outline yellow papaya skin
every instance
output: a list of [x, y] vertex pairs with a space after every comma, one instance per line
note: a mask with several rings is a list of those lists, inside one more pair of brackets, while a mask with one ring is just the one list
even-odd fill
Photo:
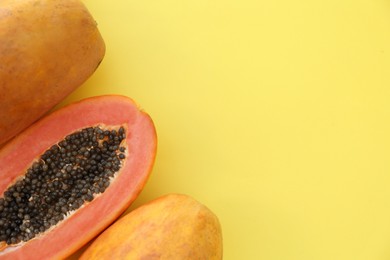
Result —
[[221, 227], [218, 218], [206, 207], [187, 195], [175, 194], [169, 194], [146, 204], [136, 209], [117, 221], [99, 236], [86, 250], [81, 256], [81, 260], [106, 259], [135, 259], [186, 260], [217, 260], [222, 259], [222, 236]]
[[105, 52], [105, 45], [96, 22], [82, 2], [77, 0], [1, 0], [0, 6], [0, 145], [13, 137], [46, 113], [90, 77], [103, 59]]

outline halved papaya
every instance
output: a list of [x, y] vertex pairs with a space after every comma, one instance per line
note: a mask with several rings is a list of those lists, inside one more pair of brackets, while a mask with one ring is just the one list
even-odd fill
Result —
[[57, 259], [66, 257], [81, 247], [116, 219], [134, 200], [143, 188], [150, 174], [155, 158], [157, 142], [155, 127], [149, 115], [139, 109], [133, 101], [127, 97], [114, 95], [89, 98], [70, 105], [54, 112], [34, 124], [6, 145], [0, 152], [0, 226], [0, 259]]

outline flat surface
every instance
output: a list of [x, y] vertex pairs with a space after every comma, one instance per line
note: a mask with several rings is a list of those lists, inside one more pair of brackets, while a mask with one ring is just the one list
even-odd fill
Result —
[[224, 232], [224, 259], [309, 260], [371, 260], [390, 259], [390, 30], [390, 3], [386, 0], [354, 0], [286, 1], [243, 0], [149, 1], [117, 0], [110, 2], [101, 0], [84, 0], [97, 22], [107, 44], [106, 57], [94, 76], [61, 104], [90, 96], [112, 93], [124, 94], [134, 98], [152, 117], [156, 125], [159, 138], [157, 159], [151, 179], [131, 209], [166, 193], [176, 192], [188, 194], [205, 204], [219, 216]]

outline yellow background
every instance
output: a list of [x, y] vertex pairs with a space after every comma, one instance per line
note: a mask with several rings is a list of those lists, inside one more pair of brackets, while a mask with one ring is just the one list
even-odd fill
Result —
[[97, 22], [107, 45], [106, 57], [96, 73], [61, 105], [89, 96], [112, 93], [124, 94], [134, 98], [154, 119], [159, 139], [158, 155], [152, 175], [144, 190], [131, 209], [166, 193], [176, 192], [191, 195], [217, 213], [223, 227], [224, 245], [224, 259], [311, 260], [334, 259], [369, 260], [390, 259], [390, 2], [386, 0], [322, 0], [318, 1], [212, 0], [118, 0], [114, 1], [84, 0]]

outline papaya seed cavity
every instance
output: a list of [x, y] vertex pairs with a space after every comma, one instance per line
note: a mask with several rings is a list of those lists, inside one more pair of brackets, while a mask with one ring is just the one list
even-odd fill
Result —
[[27, 170], [24, 176], [8, 188], [0, 199], [0, 244], [12, 245], [29, 240], [44, 232], [62, 220], [72, 211], [79, 209], [84, 203], [92, 201], [96, 195], [104, 192], [110, 184], [111, 180], [121, 168], [126, 157], [124, 141], [127, 133], [123, 127], [107, 127], [97, 126], [83, 129], [67, 136], [62, 140], [44, 152]]

